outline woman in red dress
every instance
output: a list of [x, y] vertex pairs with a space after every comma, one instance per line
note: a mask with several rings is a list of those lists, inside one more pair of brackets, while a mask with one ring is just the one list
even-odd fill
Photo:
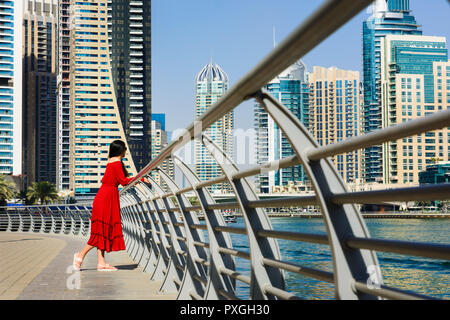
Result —
[[[116, 268], [106, 263], [104, 256], [105, 252], [125, 250], [125, 245], [123, 237], [120, 213], [120, 205], [118, 189], [119, 184], [125, 186], [133, 179], [128, 177], [128, 173], [122, 161], [126, 151], [126, 146], [124, 142], [120, 140], [116, 140], [111, 143], [109, 151], [108, 160], [105, 173], [102, 179], [102, 184], [94, 199], [93, 203], [91, 219], [91, 232], [90, 237], [86, 245], [82, 251], [74, 254], [73, 266], [75, 270], [79, 270], [86, 254], [95, 247], [97, 247], [98, 258], [97, 271], [116, 271]], [[149, 183], [145, 177], [140, 180]]]

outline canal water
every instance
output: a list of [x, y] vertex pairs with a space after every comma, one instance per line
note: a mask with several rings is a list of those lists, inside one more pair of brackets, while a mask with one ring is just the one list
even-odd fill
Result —
[[[388, 286], [409, 290], [439, 298], [450, 299], [450, 262], [443, 260], [432, 259], [380, 252], [376, 252], [381, 266], [384, 284]], [[365, 221], [371, 236], [375, 238], [438, 243], [450, 243], [450, 219], [366, 219]], [[299, 264], [304, 266], [333, 272], [331, 254], [328, 246], [308, 243], [284, 240], [278, 240], [283, 261]], [[304, 299], [334, 299], [334, 285], [290, 272], [285, 272], [286, 290], [295, 294]], [[290, 217], [284, 218], [270, 218], [274, 230], [278, 230], [311, 233], [327, 233], [322, 219], [314, 219]], [[231, 238], [235, 249], [249, 252], [247, 236], [231, 234]], [[250, 276], [249, 261], [241, 258], [235, 258], [236, 270], [241, 273]], [[249, 286], [237, 280], [237, 296], [242, 299], [249, 299]], [[243, 219], [239, 217], [236, 223], [228, 224], [231, 226], [244, 227]]]

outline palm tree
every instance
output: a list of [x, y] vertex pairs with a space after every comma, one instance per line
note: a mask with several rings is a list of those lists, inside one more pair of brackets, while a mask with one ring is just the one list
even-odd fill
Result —
[[35, 205], [38, 199], [41, 205], [44, 205], [54, 200], [58, 200], [59, 198], [56, 187], [55, 185], [47, 181], [43, 181], [39, 182], [34, 182], [31, 187], [28, 188], [27, 194], [27, 198]]
[[0, 174], [0, 205], [3, 206], [7, 204], [6, 200], [8, 200], [14, 198], [15, 194], [15, 184], [11, 181], [7, 181], [5, 175]]

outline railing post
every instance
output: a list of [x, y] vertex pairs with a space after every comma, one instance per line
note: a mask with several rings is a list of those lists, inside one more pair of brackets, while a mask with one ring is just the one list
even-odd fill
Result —
[[131, 203], [130, 207], [130, 220], [133, 231], [133, 246], [130, 250], [129, 254], [132, 260], [136, 261], [138, 258], [136, 257], [141, 257], [143, 250], [144, 243], [143, 230], [142, 225], [140, 219], [140, 205], [139, 203], [141, 200], [132, 188], [131, 191], [127, 193]]
[[6, 231], [8, 230], [9, 222], [9, 218], [7, 212], [7, 207], [0, 207], [0, 231]]
[[149, 198], [147, 194], [142, 190], [142, 184], [139, 184], [136, 190], [143, 202], [142, 206], [143, 208], [144, 219], [145, 223], [144, 222], [145, 243], [148, 248], [149, 252], [149, 256], [144, 258], [144, 261], [142, 261], [144, 272], [149, 272], [147, 273], [153, 274], [156, 269], [157, 263], [158, 265], [158, 260], [161, 256], [159, 235], [157, 233], [157, 229], [151, 212], [152, 208], [149, 202]]
[[[169, 211], [175, 207], [169, 198], [158, 199], [161, 204], [162, 213], [171, 239], [171, 245], [170, 254], [171, 258], [167, 273], [163, 283], [161, 287], [161, 291], [169, 290], [171, 288], [175, 285], [178, 291], [185, 272], [186, 272], [185, 263], [185, 258], [181, 252], [186, 252], [186, 246], [184, 242], [178, 239], [180, 237], [184, 237], [183, 231], [179, 226], [175, 226], [180, 222], [176, 219], [176, 214]], [[160, 186], [149, 176], [147, 178], [154, 189], [155, 194], [159, 197], [165, 193]]]
[[72, 223], [73, 223], [72, 231], [74, 235], [77, 235], [81, 233], [81, 215], [77, 207], [75, 206], [74, 210], [71, 210]]
[[67, 211], [67, 206], [65, 206], [63, 211], [62, 214], [63, 218], [62, 233], [68, 235], [66, 234], [70, 234], [71, 229], [70, 216]]
[[90, 227], [91, 221], [90, 222], [91, 217], [90, 210], [85, 206], [83, 206], [81, 210], [82, 213], [80, 219], [81, 217], [81, 223], [82, 225], [81, 230], [81, 234], [84, 236], [88, 235], [90, 231]]
[[264, 230], [271, 230], [272, 226], [268, 217], [263, 208], [249, 208], [247, 205], [248, 201], [252, 201], [259, 200], [246, 178], [233, 180], [231, 177], [239, 171], [237, 167], [229, 157], [209, 138], [204, 134], [201, 139], [204, 145], [214, 158], [223, 171], [232, 187], [240, 206], [246, 226], [249, 244], [251, 263], [251, 273], [250, 298], [255, 300], [270, 299], [278, 298], [267, 293], [265, 287], [270, 286], [284, 290], [284, 276], [280, 269], [267, 266], [262, 263], [262, 258], [267, 258], [280, 260], [281, 257], [277, 241], [275, 239], [262, 237], [257, 236], [258, 232]]
[[135, 244], [136, 232], [136, 228], [133, 219], [132, 214], [133, 216], [133, 211], [132, 207], [134, 203], [134, 199], [132, 199], [128, 193], [124, 195], [120, 199], [121, 205], [126, 202], [126, 207], [121, 210], [121, 214], [123, 218], [124, 229], [127, 235], [126, 241], [125, 242], [125, 246], [128, 253], [131, 257]]
[[204, 247], [196, 246], [194, 245], [194, 241], [201, 242], [205, 242], [205, 241], [202, 231], [191, 228], [191, 225], [199, 224], [199, 220], [195, 212], [189, 211], [185, 208], [191, 204], [184, 194], [176, 194], [179, 188], [176, 184], [164, 171], [159, 169], [157, 172], [175, 197], [183, 219], [186, 243], [185, 245], [186, 255], [186, 270], [183, 277], [181, 287], [178, 293], [177, 299], [184, 300], [193, 299], [191, 292], [193, 291], [195, 296], [203, 297], [205, 293], [205, 284], [200, 279], [207, 279], [207, 270], [203, 264], [196, 262], [200, 260], [207, 261], [207, 254]]
[[[154, 280], [164, 281], [165, 278], [169, 269], [171, 255], [169, 250], [170, 250], [172, 246], [167, 237], [171, 235], [170, 234], [167, 228], [166, 221], [160, 211], [161, 204], [156, 201], [154, 194], [146, 184], [140, 184], [145, 195], [152, 200], [146, 202], [153, 207], [150, 211], [154, 211], [154, 214], [151, 214], [156, 231], [159, 237], [159, 254], [156, 267], [154, 271], [151, 276], [151, 279]], [[172, 283], [170, 288], [165, 288], [166, 290], [177, 291], [176, 286]]]
[[145, 200], [145, 196], [142, 191], [141, 192], [137, 184], [136, 187], [132, 189], [134, 194], [133, 195], [136, 199], [137, 214], [135, 218], [137, 222], [136, 228], [138, 229], [140, 246], [140, 252], [131, 256], [135, 258], [134, 259], [145, 271], [151, 255], [152, 255], [152, 245], [149, 241], [148, 230], [148, 220], [146, 214], [146, 208], [144, 204]]
[[235, 265], [234, 258], [229, 255], [223, 255], [219, 252], [219, 248], [225, 248], [232, 249], [232, 244], [231, 239], [228, 233], [222, 232], [216, 232], [214, 228], [220, 226], [225, 226], [226, 224], [221, 213], [217, 210], [210, 210], [207, 205], [216, 204], [206, 187], [200, 188], [195, 187], [200, 181], [196, 174], [178, 157], [173, 156], [174, 161], [188, 181], [193, 187], [204, 213], [208, 233], [210, 260], [209, 274], [205, 296], [206, 300], [212, 299], [215, 300], [219, 299], [221, 300], [225, 299], [224, 295], [220, 293], [224, 291], [229, 295], [234, 295], [236, 284], [234, 279], [227, 275], [221, 272], [222, 268], [226, 268], [231, 270], [235, 270]]

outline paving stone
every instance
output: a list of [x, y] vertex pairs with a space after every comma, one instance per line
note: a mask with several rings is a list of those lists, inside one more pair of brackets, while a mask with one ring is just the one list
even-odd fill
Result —
[[75, 271], [72, 266], [73, 254], [81, 250], [87, 242], [87, 237], [63, 235], [23, 233], [0, 232], [0, 255], [5, 263], [0, 266], [0, 300], [8, 299], [27, 300], [104, 300], [127, 299], [140, 300], [145, 299], [172, 300], [176, 298], [176, 294], [163, 294], [158, 292], [161, 282], [151, 281], [148, 274], [144, 273], [140, 267], [130, 259], [126, 251], [107, 253], [105, 257], [107, 262], [120, 270], [113, 272], [98, 272], [96, 268], [97, 264], [97, 254], [96, 249], [91, 250], [86, 256], [80, 271]]

